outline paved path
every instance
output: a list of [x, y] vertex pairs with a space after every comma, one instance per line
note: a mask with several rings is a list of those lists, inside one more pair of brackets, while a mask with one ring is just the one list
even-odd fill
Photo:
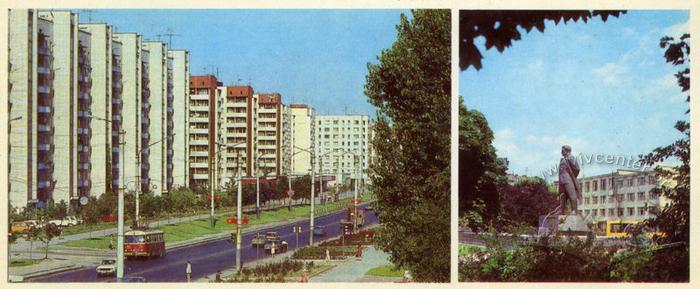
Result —
[[388, 254], [375, 248], [370, 246], [364, 250], [361, 260], [350, 258], [344, 262], [339, 264], [332, 269], [318, 276], [313, 277], [309, 280], [314, 283], [333, 282], [348, 282], [361, 281], [367, 271], [373, 268], [391, 264]]

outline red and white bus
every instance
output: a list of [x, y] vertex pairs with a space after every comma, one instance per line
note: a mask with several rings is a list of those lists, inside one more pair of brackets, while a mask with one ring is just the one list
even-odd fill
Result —
[[162, 231], [155, 230], [153, 231], [133, 230], [125, 233], [124, 250], [124, 255], [127, 257], [160, 257], [165, 255], [164, 235]]

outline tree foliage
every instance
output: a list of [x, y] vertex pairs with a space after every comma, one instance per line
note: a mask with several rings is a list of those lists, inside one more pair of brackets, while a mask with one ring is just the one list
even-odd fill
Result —
[[500, 211], [499, 190], [506, 185], [505, 173], [506, 169], [505, 164], [497, 158], [495, 149], [492, 144], [494, 136], [483, 114], [475, 110], [467, 110], [460, 98], [459, 117], [459, 211], [461, 216], [479, 207], [477, 215], [472, 214], [473, 218], [468, 218], [466, 225], [474, 231], [484, 229], [485, 224], [489, 223], [497, 217]]
[[528, 33], [534, 28], [541, 32], [545, 31], [545, 22], [549, 20], [557, 24], [570, 21], [576, 22], [580, 20], [586, 22], [591, 19], [599, 16], [604, 22], [611, 16], [618, 17], [623, 11], [591, 11], [571, 10], [565, 11], [529, 10], [460, 10], [459, 36], [460, 42], [459, 47], [460, 67], [463, 71], [473, 65], [478, 71], [482, 66], [481, 61], [483, 57], [481, 52], [474, 42], [477, 37], [485, 37], [485, 46], [487, 50], [495, 47], [500, 52], [511, 46], [513, 41], [521, 40], [521, 32], [518, 28], [523, 29]]
[[[680, 165], [671, 169], [657, 167], [656, 172], [660, 179], [666, 179], [673, 180], [673, 186], [664, 186], [654, 189], [654, 193], [661, 195], [670, 201], [653, 220], [648, 221], [649, 225], [659, 228], [664, 234], [659, 241], [663, 243], [680, 243], [684, 245], [682, 246], [656, 252], [652, 257], [643, 271], [649, 273], [641, 277], [644, 280], [682, 282], [687, 282], [689, 278], [690, 202], [690, 124], [686, 121], [681, 120], [676, 123], [674, 128], [683, 134], [682, 138], [669, 145], [657, 148], [652, 152], [642, 157], [642, 163], [652, 166], [671, 158], [675, 158], [681, 161]], [[690, 34], [685, 34], [677, 40], [667, 36], [660, 39], [660, 47], [666, 49], [664, 56], [667, 62], [682, 67], [675, 76], [683, 93], [689, 93], [690, 85]], [[690, 95], [685, 99], [690, 103]]]
[[538, 226], [539, 216], [544, 215], [552, 211], [557, 205], [557, 198], [556, 194], [550, 193], [546, 181], [540, 178], [536, 177], [519, 180], [513, 185], [506, 185], [504, 189], [501, 193], [501, 204], [503, 218], [509, 222], [518, 223], [526, 223], [534, 228]]
[[390, 254], [392, 263], [410, 270], [417, 281], [432, 282], [448, 282], [450, 274], [450, 92], [451, 85], [450, 70], [450, 10], [413, 10], [413, 20], [402, 14], [400, 23], [397, 27], [398, 35], [391, 48], [383, 51], [379, 57], [379, 64], [368, 64], [365, 91], [371, 104], [378, 108], [373, 143], [377, 158], [370, 166], [370, 175], [373, 191], [377, 197], [375, 208], [379, 213], [379, 221], [383, 225], [375, 237], [377, 246]]

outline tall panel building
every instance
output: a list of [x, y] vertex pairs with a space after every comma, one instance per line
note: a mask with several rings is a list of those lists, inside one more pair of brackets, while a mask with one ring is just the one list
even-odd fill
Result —
[[188, 147], [189, 116], [189, 52], [185, 50], [171, 50], [167, 53], [173, 60], [172, 78], [173, 88], [173, 94], [172, 107], [174, 111], [172, 116], [174, 124], [172, 149], [173, 149], [172, 169], [173, 187], [189, 187], [189, 145]]
[[142, 134], [142, 121], [147, 119], [143, 114], [149, 110], [149, 103], [142, 100], [148, 95], [148, 86], [143, 83], [148, 81], [148, 74], [143, 72], [147, 66], [147, 58], [143, 59], [142, 43], [141, 36], [135, 33], [114, 33], [113, 39], [121, 44], [121, 78], [123, 83], [121, 108], [122, 114], [122, 126], [124, 135], [120, 138], [119, 131], [112, 132], [112, 143], [121, 143], [118, 157], [123, 166], [119, 167], [112, 182], [115, 187], [119, 186], [131, 189], [136, 189], [139, 183], [140, 169], [140, 161]]
[[311, 151], [315, 151], [315, 114], [314, 109], [305, 104], [290, 104], [291, 124], [291, 140], [290, 150], [293, 152], [291, 158], [291, 173], [295, 175], [307, 174], [311, 169], [311, 154], [300, 149], [305, 149]]
[[146, 152], [143, 159], [143, 163], [147, 163], [147, 178], [144, 178], [145, 184], [144, 190], [147, 188], [152, 191], [157, 195], [167, 191], [167, 165], [168, 131], [167, 127], [168, 119], [167, 111], [168, 93], [167, 46], [161, 42], [143, 42], [143, 49], [148, 51], [148, 60], [149, 64], [148, 71], [148, 87], [150, 92], [148, 100], [151, 106], [148, 115], [148, 128], [143, 128], [143, 132], [148, 134], [148, 141], [143, 140], [144, 152]]
[[55, 150], [61, 152], [62, 156], [54, 159], [55, 166], [54, 177], [56, 184], [54, 188], [53, 197], [55, 202], [63, 200], [77, 206], [77, 199], [82, 196], [88, 196], [92, 185], [90, 178], [91, 153], [90, 134], [89, 130], [91, 121], [89, 111], [91, 101], [90, 88], [90, 33], [78, 30], [78, 15], [67, 11], [41, 11], [38, 16], [53, 23], [53, 49], [54, 65], [62, 69], [55, 69], [54, 86], [54, 140]]
[[[118, 56], [114, 57], [114, 52], [112, 36], [112, 27], [102, 23], [95, 24], [80, 24], [79, 29], [90, 33], [91, 37], [90, 41], [91, 45], [90, 56], [92, 83], [90, 90], [92, 100], [89, 106], [89, 111], [91, 116], [89, 120], [90, 128], [86, 131], [79, 130], [79, 135], [82, 132], [91, 134], [91, 160], [93, 164], [90, 170], [90, 178], [93, 182], [91, 195], [98, 196], [111, 190], [111, 184], [106, 181], [112, 178], [112, 142], [111, 135], [113, 126], [120, 126], [121, 120], [121, 114], [119, 110], [113, 114], [112, 105], [113, 99], [120, 101], [121, 95], [118, 90], [121, 84], [118, 78], [113, 80], [114, 69], [118, 73], [119, 67], [118, 62], [113, 70], [113, 62]], [[115, 98], [113, 92], [118, 92]], [[116, 91], [113, 91], [113, 84], [115, 87]]]
[[50, 20], [38, 17], [38, 13], [34, 10], [11, 9], [9, 12], [8, 67], [8, 188], [10, 205], [17, 207], [34, 206], [47, 203], [52, 198], [55, 186], [54, 141], [54, 120], [55, 108], [54, 99], [53, 28], [53, 24]]
[[315, 161], [318, 166], [324, 175], [336, 175], [342, 182], [348, 178], [355, 180], [358, 173], [357, 170], [361, 170], [361, 177], [365, 183], [368, 181], [367, 171], [372, 154], [370, 146], [372, 125], [368, 115], [318, 115], [315, 119], [316, 123], [315, 128]]
[[190, 187], [208, 186], [210, 181], [210, 171], [209, 169], [213, 159], [209, 157], [214, 155], [215, 142], [217, 141], [216, 134], [216, 99], [217, 87], [222, 85], [215, 77], [211, 75], [205, 76], [190, 76], [189, 81], [189, 113], [188, 117], [189, 133], [187, 137], [189, 148], [189, 181]]

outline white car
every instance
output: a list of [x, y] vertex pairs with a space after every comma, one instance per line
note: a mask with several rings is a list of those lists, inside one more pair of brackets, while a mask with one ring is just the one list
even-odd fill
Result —
[[116, 273], [116, 260], [112, 259], [104, 259], [106, 260], [102, 260], [100, 265], [96, 268], [96, 271], [99, 276], [108, 276], [115, 275]]

